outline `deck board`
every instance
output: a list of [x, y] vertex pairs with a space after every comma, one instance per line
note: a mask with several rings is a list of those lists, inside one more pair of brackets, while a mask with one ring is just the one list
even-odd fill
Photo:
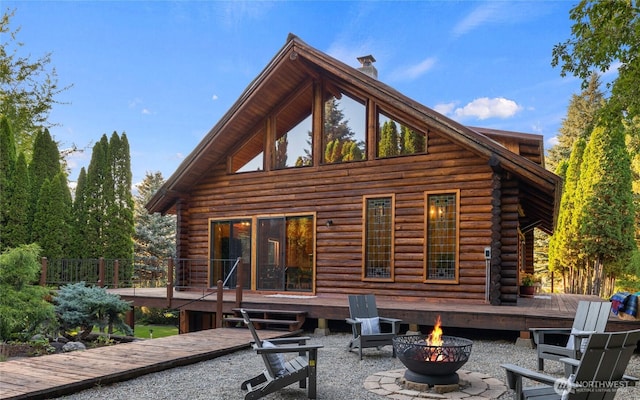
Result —
[[[139, 341], [73, 352], [26, 358], [15, 359], [0, 363], [0, 399], [43, 399], [72, 393], [98, 385], [131, 379], [148, 373], [210, 359], [243, 348], [248, 348], [252, 338], [248, 330], [232, 328], [221, 328], [150, 340]], [[266, 339], [291, 335], [292, 332], [262, 330], [259, 337]]]

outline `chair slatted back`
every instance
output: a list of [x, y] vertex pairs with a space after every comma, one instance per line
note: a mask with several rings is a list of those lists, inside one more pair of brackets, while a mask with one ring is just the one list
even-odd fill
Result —
[[600, 333], [592, 334], [575, 374], [575, 381], [606, 385], [610, 383], [610, 387], [598, 388], [607, 390], [578, 390], [568, 397], [572, 400], [605, 400], [614, 399], [616, 392], [615, 384], [621, 381], [631, 357], [640, 339], [640, 330], [633, 331]]
[[365, 295], [349, 295], [349, 305], [350, 315], [352, 319], [359, 318], [366, 318], [379, 317], [376, 305], [375, 295], [371, 294]]
[[580, 301], [577, 308], [575, 318], [574, 316], [573, 328], [579, 331], [585, 331], [604, 332], [606, 327], [611, 307], [610, 302], [598, 301], [593, 302], [587, 301]]

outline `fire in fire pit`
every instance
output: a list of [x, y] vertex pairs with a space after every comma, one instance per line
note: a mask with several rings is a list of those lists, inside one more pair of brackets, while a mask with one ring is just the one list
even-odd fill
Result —
[[456, 371], [468, 361], [472, 346], [472, 341], [462, 338], [443, 335], [439, 315], [431, 335], [404, 335], [396, 336], [393, 340], [393, 345], [398, 358], [407, 368], [404, 376], [407, 381], [431, 385], [439, 385], [456, 384], [460, 381]]

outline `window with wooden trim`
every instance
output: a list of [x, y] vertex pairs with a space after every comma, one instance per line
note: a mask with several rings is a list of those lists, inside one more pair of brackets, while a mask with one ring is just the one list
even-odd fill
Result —
[[323, 163], [327, 164], [366, 160], [366, 108], [365, 101], [348, 95], [341, 91], [329, 94], [324, 104], [322, 144], [323, 148]]
[[312, 126], [313, 85], [308, 85], [291, 101], [277, 113], [275, 120], [275, 129], [274, 160], [273, 169], [278, 169], [307, 166], [313, 165], [312, 148], [313, 139]]
[[257, 131], [242, 147], [231, 156], [230, 165], [231, 172], [236, 173], [258, 171], [264, 171], [264, 139], [266, 130], [264, 128]]
[[383, 158], [426, 153], [427, 139], [426, 134], [417, 130], [411, 128], [405, 124], [388, 116], [381, 112], [378, 112], [378, 119], [377, 124], [378, 128], [377, 137], [377, 158]]
[[425, 202], [427, 210], [426, 227], [426, 281], [441, 281], [458, 282], [458, 247], [459, 205], [459, 192], [446, 192], [444, 193], [427, 193]]
[[393, 195], [383, 197], [364, 197], [364, 229], [365, 233], [364, 238], [364, 269], [363, 274], [365, 279], [377, 279], [392, 280], [394, 276], [393, 266], [394, 220], [394, 213], [395, 203]]

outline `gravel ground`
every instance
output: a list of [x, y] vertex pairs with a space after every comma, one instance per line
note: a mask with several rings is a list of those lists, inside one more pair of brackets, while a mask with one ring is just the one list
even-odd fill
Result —
[[[244, 398], [245, 391], [240, 390], [240, 382], [261, 373], [263, 366], [262, 359], [251, 350], [243, 350], [208, 361], [151, 374], [128, 381], [94, 388], [63, 398], [70, 400], [134, 400], [188, 399], [227, 400]], [[351, 334], [338, 333], [325, 336], [310, 335], [313, 343], [325, 345], [319, 350], [317, 399], [330, 400], [380, 400], [385, 398], [363, 389], [364, 379], [377, 372], [403, 368], [400, 360], [391, 357], [391, 345], [380, 349], [364, 349], [364, 358], [361, 362], [356, 352], [348, 352], [346, 348]], [[474, 339], [470, 360], [462, 368], [471, 371], [482, 372], [502, 380], [506, 377], [500, 363], [511, 363], [532, 369], [536, 368], [535, 350], [521, 346], [516, 346], [513, 341], [501, 340]], [[300, 389], [294, 384], [273, 394], [267, 395], [264, 399], [306, 399], [306, 389]], [[615, 398], [619, 400], [634, 400], [640, 398], [640, 388], [626, 388], [619, 390]], [[640, 376], [640, 354], [634, 354], [627, 370], [627, 374]], [[562, 366], [559, 362], [545, 361], [546, 374], [563, 374]], [[512, 392], [507, 392], [499, 400], [512, 398]]]

